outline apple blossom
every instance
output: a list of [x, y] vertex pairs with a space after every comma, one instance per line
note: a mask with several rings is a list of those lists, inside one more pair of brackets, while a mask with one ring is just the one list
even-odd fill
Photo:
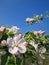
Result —
[[16, 26], [14, 26], [10, 28], [9, 31], [9, 32], [13, 32], [15, 34], [19, 34], [20, 33], [20, 29]]
[[9, 46], [9, 50], [8, 51], [12, 54], [14, 54], [18, 52], [19, 51], [21, 53], [25, 53], [27, 48], [26, 47], [24, 44], [27, 44], [23, 42], [25, 42], [24, 38], [19, 38], [19, 35], [16, 36], [12, 37], [14, 38], [9, 38], [7, 39], [7, 43]]
[[32, 18], [26, 18], [26, 22], [31, 22], [29, 23], [34, 22], [34, 19]]
[[36, 43], [34, 41], [30, 41], [29, 45], [30, 43], [33, 47], [34, 46], [35, 49], [37, 49], [38, 44], [34, 44]]
[[[31, 44], [32, 46], [34, 46], [35, 50], [39, 51], [39, 53], [41, 53], [42, 54], [46, 52], [46, 48], [42, 46], [40, 49], [38, 49], [38, 44], [40, 44], [38, 43], [38, 44], [35, 44], [34, 41], [30, 41], [30, 43], [29, 44]], [[37, 49], [38, 49], [38, 50]]]

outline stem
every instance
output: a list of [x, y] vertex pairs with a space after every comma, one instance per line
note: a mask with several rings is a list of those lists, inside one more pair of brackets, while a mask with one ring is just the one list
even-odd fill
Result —
[[23, 61], [22, 59], [21, 65], [23, 65]]
[[10, 57], [8, 55], [7, 61], [5, 65], [9, 65], [8, 64]]
[[15, 61], [15, 65], [17, 65], [16, 61], [16, 57], [14, 56]]
[[25, 55], [23, 54], [22, 62], [21, 65], [25, 65]]
[[14, 60], [15, 65], [17, 65], [16, 60], [15, 54], [14, 56], [13, 54]]
[[1, 54], [0, 56], [0, 65], [1, 65]]

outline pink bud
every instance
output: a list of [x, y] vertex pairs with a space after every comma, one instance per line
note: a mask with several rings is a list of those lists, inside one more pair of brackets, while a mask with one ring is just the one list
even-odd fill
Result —
[[38, 34], [44, 35], [45, 33], [45, 31], [40, 31], [42, 30], [38, 31]]
[[24, 42], [24, 46], [27, 47], [28, 45], [28, 43], [26, 42]]
[[39, 35], [39, 32], [37, 30], [37, 35]]
[[3, 40], [1, 43], [2, 46], [7, 46], [7, 44], [6, 40]]
[[34, 31], [34, 34], [39, 35], [44, 35], [45, 33], [45, 31], [40, 31], [42, 30], [38, 31]]
[[18, 56], [19, 54], [19, 52], [18, 51], [13, 55]]
[[46, 34], [45, 33], [45, 31], [41, 32], [42, 35]]
[[4, 32], [0, 30], [0, 35]]
[[21, 34], [18, 35], [19, 39], [20, 39], [24, 36]]

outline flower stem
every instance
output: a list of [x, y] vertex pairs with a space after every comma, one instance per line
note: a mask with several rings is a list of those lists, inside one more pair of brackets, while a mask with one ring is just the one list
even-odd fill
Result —
[[13, 55], [14, 59], [14, 61], [15, 65], [17, 65], [16, 60], [17, 60], [15, 56], [16, 55]]
[[1, 54], [0, 56], [0, 65], [1, 65]]
[[5, 65], [9, 65], [8, 64], [10, 57], [8, 55], [7, 61]]
[[23, 65], [23, 61], [22, 59], [21, 65]]

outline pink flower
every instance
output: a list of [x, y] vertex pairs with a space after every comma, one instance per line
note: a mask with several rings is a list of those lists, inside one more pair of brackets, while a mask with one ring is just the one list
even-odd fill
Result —
[[44, 35], [45, 33], [46, 32], [41, 30], [39, 31], [34, 31], [34, 34], [37, 35]]
[[1, 45], [3, 46], [7, 46], [7, 44], [6, 40], [2, 40], [4, 41], [1, 41]]
[[42, 30], [38, 31], [38, 34], [44, 35], [45, 33], [45, 31], [40, 31]]
[[22, 54], [26, 52], [27, 51], [27, 47], [25, 46], [26, 42], [25, 44], [26, 40], [25, 42], [24, 38], [19, 39], [19, 35], [15, 36], [14, 36], [11, 41], [11, 38], [9, 38], [7, 39], [7, 43], [9, 47], [8, 51], [10, 52], [8, 53], [15, 54], [16, 53], [16, 55], [18, 54], [16, 52], [18, 51], [20, 52], [18, 53], [22, 53]]

